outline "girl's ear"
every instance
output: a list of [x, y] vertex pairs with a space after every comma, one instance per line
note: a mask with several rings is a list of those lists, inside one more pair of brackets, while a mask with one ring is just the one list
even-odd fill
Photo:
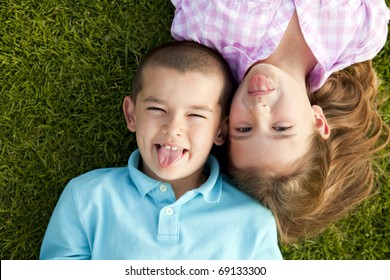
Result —
[[225, 118], [225, 119], [221, 121], [218, 132], [215, 139], [214, 140], [214, 144], [218, 146], [223, 145], [225, 142], [227, 136], [228, 130], [228, 117]]
[[127, 125], [127, 128], [132, 132], [136, 132], [136, 122], [135, 109], [135, 105], [133, 101], [130, 96], [126, 96], [123, 103], [123, 110], [125, 117]]
[[330, 128], [325, 117], [323, 113], [322, 108], [317, 105], [313, 105], [312, 108], [314, 114], [315, 122], [315, 127], [319, 132], [322, 138], [325, 139], [325, 140], [329, 138], [330, 134]]

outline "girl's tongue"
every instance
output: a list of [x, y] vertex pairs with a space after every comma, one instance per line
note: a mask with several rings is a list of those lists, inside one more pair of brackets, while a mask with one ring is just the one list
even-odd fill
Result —
[[160, 146], [158, 149], [158, 157], [159, 163], [161, 167], [169, 167], [173, 165], [181, 156], [183, 152], [182, 148], [173, 147], [169, 146]]

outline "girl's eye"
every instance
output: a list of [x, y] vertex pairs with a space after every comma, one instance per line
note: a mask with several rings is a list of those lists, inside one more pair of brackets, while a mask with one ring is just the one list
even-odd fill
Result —
[[292, 128], [292, 126], [289, 126], [285, 127], [282, 126], [278, 127], [273, 127], [274, 130], [278, 132], [282, 132], [291, 130]]
[[252, 127], [243, 127], [241, 128], [236, 128], [237, 132], [244, 133], [250, 132], [252, 129]]

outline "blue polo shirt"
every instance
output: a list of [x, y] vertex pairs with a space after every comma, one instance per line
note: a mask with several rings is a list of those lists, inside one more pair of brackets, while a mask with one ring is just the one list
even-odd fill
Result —
[[253, 199], [226, 182], [220, 174], [218, 162], [213, 156], [209, 156], [205, 169], [209, 175], [207, 181], [199, 187], [187, 192], [177, 200], [170, 184], [152, 179], [137, 169], [141, 158], [138, 149], [129, 158], [128, 167], [99, 169], [89, 172], [70, 181], [64, 190], [54, 210], [42, 243], [40, 259], [181, 259], [281, 259], [281, 254], [277, 244], [277, 233], [274, 219], [270, 211]]

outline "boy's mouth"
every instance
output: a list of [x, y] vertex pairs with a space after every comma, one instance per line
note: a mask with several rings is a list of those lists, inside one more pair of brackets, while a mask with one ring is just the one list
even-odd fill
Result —
[[185, 149], [180, 147], [168, 145], [163, 145], [157, 144], [154, 146], [156, 146], [158, 154], [158, 160], [161, 167], [168, 167], [172, 166], [175, 162], [181, 158], [183, 154], [189, 151]]

